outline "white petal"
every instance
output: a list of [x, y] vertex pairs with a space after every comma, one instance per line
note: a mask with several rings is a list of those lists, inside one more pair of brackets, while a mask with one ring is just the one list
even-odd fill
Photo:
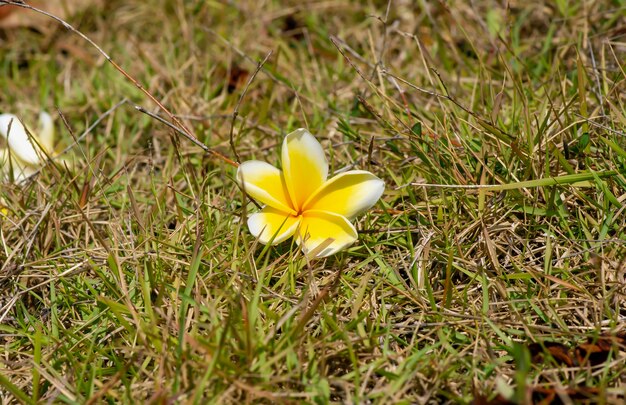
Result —
[[40, 159], [38, 154], [34, 148], [24, 126], [16, 116], [11, 114], [0, 114], [0, 133], [8, 140], [8, 144], [12, 152], [27, 164], [35, 165], [40, 163]]
[[13, 173], [14, 178], [13, 179], [16, 183], [20, 183], [24, 181], [31, 176], [36, 172], [36, 169], [31, 166], [14, 166]]
[[355, 170], [346, 172], [333, 177], [325, 183], [305, 205], [305, 210], [320, 210], [332, 212], [346, 217], [351, 219], [373, 206], [381, 196], [384, 191], [385, 185], [383, 181], [368, 171]]
[[303, 213], [297, 241], [303, 248], [305, 254], [319, 258], [332, 255], [354, 243], [357, 239], [357, 232], [353, 225], [344, 217], [330, 212], [320, 211], [307, 211]]
[[46, 112], [41, 112], [39, 118], [40, 122], [39, 133], [39, 138], [41, 145], [47, 152], [51, 153], [54, 149], [54, 127], [52, 117]]
[[290, 212], [295, 214], [288, 193], [283, 176], [280, 170], [267, 163], [259, 161], [246, 161], [241, 164], [237, 171], [237, 179], [246, 193], [256, 200], [267, 205], [286, 212]]
[[283, 142], [281, 154], [284, 177], [295, 210], [298, 211], [303, 207], [306, 200], [325, 182], [328, 175], [328, 164], [322, 147], [315, 137], [306, 130], [301, 128], [292, 132], [286, 136]]
[[261, 243], [266, 244], [271, 241], [273, 245], [281, 242], [292, 236], [295, 232], [300, 222], [300, 218], [270, 207], [265, 207], [261, 212], [253, 214], [248, 218], [247, 224], [252, 235], [259, 239]]
[[3, 147], [0, 151], [0, 181], [5, 180], [12, 180], [18, 183], [24, 180], [35, 172], [37, 170], [31, 166], [27, 165], [20, 160], [14, 154], [10, 155], [11, 151]]

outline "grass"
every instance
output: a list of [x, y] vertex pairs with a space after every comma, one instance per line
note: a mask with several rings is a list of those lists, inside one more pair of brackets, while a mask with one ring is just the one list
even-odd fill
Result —
[[[241, 218], [256, 207], [245, 200], [233, 180], [235, 169], [132, 106], [136, 103], [157, 114], [163, 113], [79, 36], [54, 24], [43, 33], [29, 29], [0, 30], [0, 111], [16, 113], [33, 122], [39, 109], [57, 112], [55, 125], [63, 147], [101, 119], [72, 150], [73, 169], [49, 164], [33, 181], [20, 185], [4, 183], [0, 191], [7, 213], [0, 223], [0, 395], [3, 403], [329, 403], [487, 403], [499, 395], [519, 404], [541, 399], [540, 388], [569, 404], [587, 386], [593, 403], [613, 403], [624, 398], [626, 368], [623, 345], [613, 344], [604, 362], [562, 365], [547, 350], [539, 362], [530, 344], [557, 342], [572, 350], [603, 335], [623, 333], [626, 256], [625, 42], [626, 3], [621, 1], [491, 2], [332, 1], [328, 2], [194, 2], [108, 1], [106, 11], [96, 5], [69, 20], [100, 46], [212, 149], [235, 160], [229, 141], [233, 113], [239, 104], [233, 141], [241, 160], [258, 159], [278, 164], [281, 138], [296, 127], [308, 127], [327, 149], [333, 172], [348, 166], [369, 170], [386, 181], [386, 192], [376, 207], [358, 221], [359, 242], [331, 259], [309, 261], [289, 242], [269, 248], [256, 243]], [[272, 50], [272, 55], [242, 96], [256, 66]]]

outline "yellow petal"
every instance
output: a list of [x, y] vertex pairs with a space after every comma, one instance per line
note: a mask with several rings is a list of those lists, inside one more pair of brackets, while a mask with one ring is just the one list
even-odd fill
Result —
[[383, 181], [369, 172], [365, 171], [356, 170], [346, 172], [333, 177], [324, 184], [311, 198], [305, 205], [305, 210], [319, 210], [332, 212], [343, 216], [350, 219], [354, 217], [373, 206], [378, 200], [384, 191], [385, 185]]
[[263, 210], [250, 216], [247, 223], [250, 231], [252, 235], [259, 239], [261, 243], [266, 244], [272, 241], [272, 244], [277, 244], [292, 236], [295, 232], [300, 222], [300, 218], [275, 209], [271, 207], [265, 207]]
[[9, 153], [8, 149], [4, 148], [0, 148], [0, 181], [4, 180], [8, 178], [10, 161], [9, 160]]
[[[326, 244], [320, 251], [316, 251], [316, 257], [325, 257], [334, 254], [355, 242], [357, 238], [357, 232], [351, 223], [345, 217], [330, 212], [320, 211], [307, 211], [302, 214], [302, 219], [299, 230], [299, 236], [297, 242], [303, 246], [304, 253], [308, 254], [316, 249], [319, 245]], [[328, 245], [328, 239], [332, 239]]]
[[[27, 164], [35, 165], [40, 163], [40, 158], [29, 137], [24, 126], [16, 116], [11, 114], [0, 114], [0, 133], [8, 140], [8, 144], [11, 152], [17, 156]], [[32, 132], [29, 133], [33, 136]]]
[[328, 175], [328, 164], [322, 147], [315, 137], [309, 133], [306, 129], [299, 129], [285, 136], [282, 147], [282, 161], [283, 171], [288, 191], [296, 211], [300, 211], [307, 199], [325, 182]]
[[248, 195], [260, 202], [276, 209], [295, 214], [296, 213], [292, 207], [283, 176], [280, 170], [267, 163], [259, 161], [246, 161], [240, 165], [237, 171], [237, 178], [240, 184]]
[[54, 127], [52, 119], [50, 115], [45, 112], [41, 112], [39, 118], [40, 122], [39, 133], [39, 138], [41, 145], [48, 153], [52, 153], [54, 149]]
[[8, 208], [6, 205], [5, 201], [1, 198], [0, 199], [0, 217], [5, 216], [7, 216], [9, 212]]

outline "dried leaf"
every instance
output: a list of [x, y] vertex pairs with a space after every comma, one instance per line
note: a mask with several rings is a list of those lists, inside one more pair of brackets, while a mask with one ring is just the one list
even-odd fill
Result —
[[580, 386], [581, 387], [569, 388], [545, 387], [534, 387], [532, 390], [532, 402], [535, 404], [560, 404], [564, 403], [561, 399], [562, 395], [574, 401], [591, 401], [597, 398], [600, 394], [600, 390], [594, 387], [590, 387]]
[[575, 362], [570, 353], [569, 348], [560, 343], [554, 342], [544, 342], [540, 343], [533, 343], [529, 345], [529, 349], [531, 356], [532, 362], [536, 364], [545, 363], [545, 355], [548, 354], [552, 357], [557, 364], [564, 364], [570, 367], [574, 366]]
[[250, 74], [250, 72], [244, 68], [242, 68], [238, 65], [234, 64], [231, 68], [229, 73], [227, 91], [228, 89], [228, 93], [232, 93], [239, 88], [245, 84]]
[[290, 37], [297, 41], [301, 41], [305, 38], [303, 33], [305, 26], [302, 22], [300, 16], [293, 14], [289, 14], [284, 18], [283, 22], [282, 31], [285, 36]]
[[11, 7], [4, 5], [6, 6], [0, 6], [0, 23], [1, 25], [3, 19], [7, 18], [10, 14], [16, 10], [16, 8], [15, 7]]
[[[43, 14], [17, 6], [4, 5], [0, 7], [0, 29], [6, 29], [22, 27], [35, 29], [42, 32], [57, 24], [53, 19]], [[100, 4], [102, 0], [60, 0], [56, 1], [38, 0], [34, 0], [27, 3], [31, 6], [40, 9], [64, 20], [77, 13], [86, 9], [90, 6], [96, 4]]]
[[586, 343], [581, 344], [574, 350], [579, 364], [583, 365], [588, 363], [592, 366], [596, 366], [601, 364], [608, 360], [611, 350], [615, 348], [617, 350], [624, 350], [626, 343], [626, 332], [621, 332], [613, 336], [607, 334], [600, 336], [594, 343], [594, 339], [589, 338]]

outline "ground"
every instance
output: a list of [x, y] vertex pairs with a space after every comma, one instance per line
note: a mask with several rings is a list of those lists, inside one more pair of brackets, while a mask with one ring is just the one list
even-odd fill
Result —
[[[55, 12], [75, 28], [21, 8], [22, 24], [0, 28], [0, 113], [12, 112], [34, 127], [39, 110], [53, 115], [60, 149], [72, 148], [28, 181], [16, 184], [7, 178], [0, 188], [0, 397], [3, 403], [462, 403], [614, 403], [623, 399], [626, 388], [625, 321], [626, 233], [626, 70], [626, 3], [620, 0], [494, 1], [379, 0], [357, 1], [253, 1], [113, 0]], [[323, 143], [333, 172], [347, 168], [368, 169], [387, 183], [380, 203], [356, 221], [360, 239], [348, 249], [327, 259], [308, 260], [291, 241], [268, 248], [257, 243], [242, 218], [258, 209], [236, 185], [234, 162], [257, 158], [278, 166], [283, 136], [305, 126]], [[187, 138], [162, 121], [190, 129]]]

